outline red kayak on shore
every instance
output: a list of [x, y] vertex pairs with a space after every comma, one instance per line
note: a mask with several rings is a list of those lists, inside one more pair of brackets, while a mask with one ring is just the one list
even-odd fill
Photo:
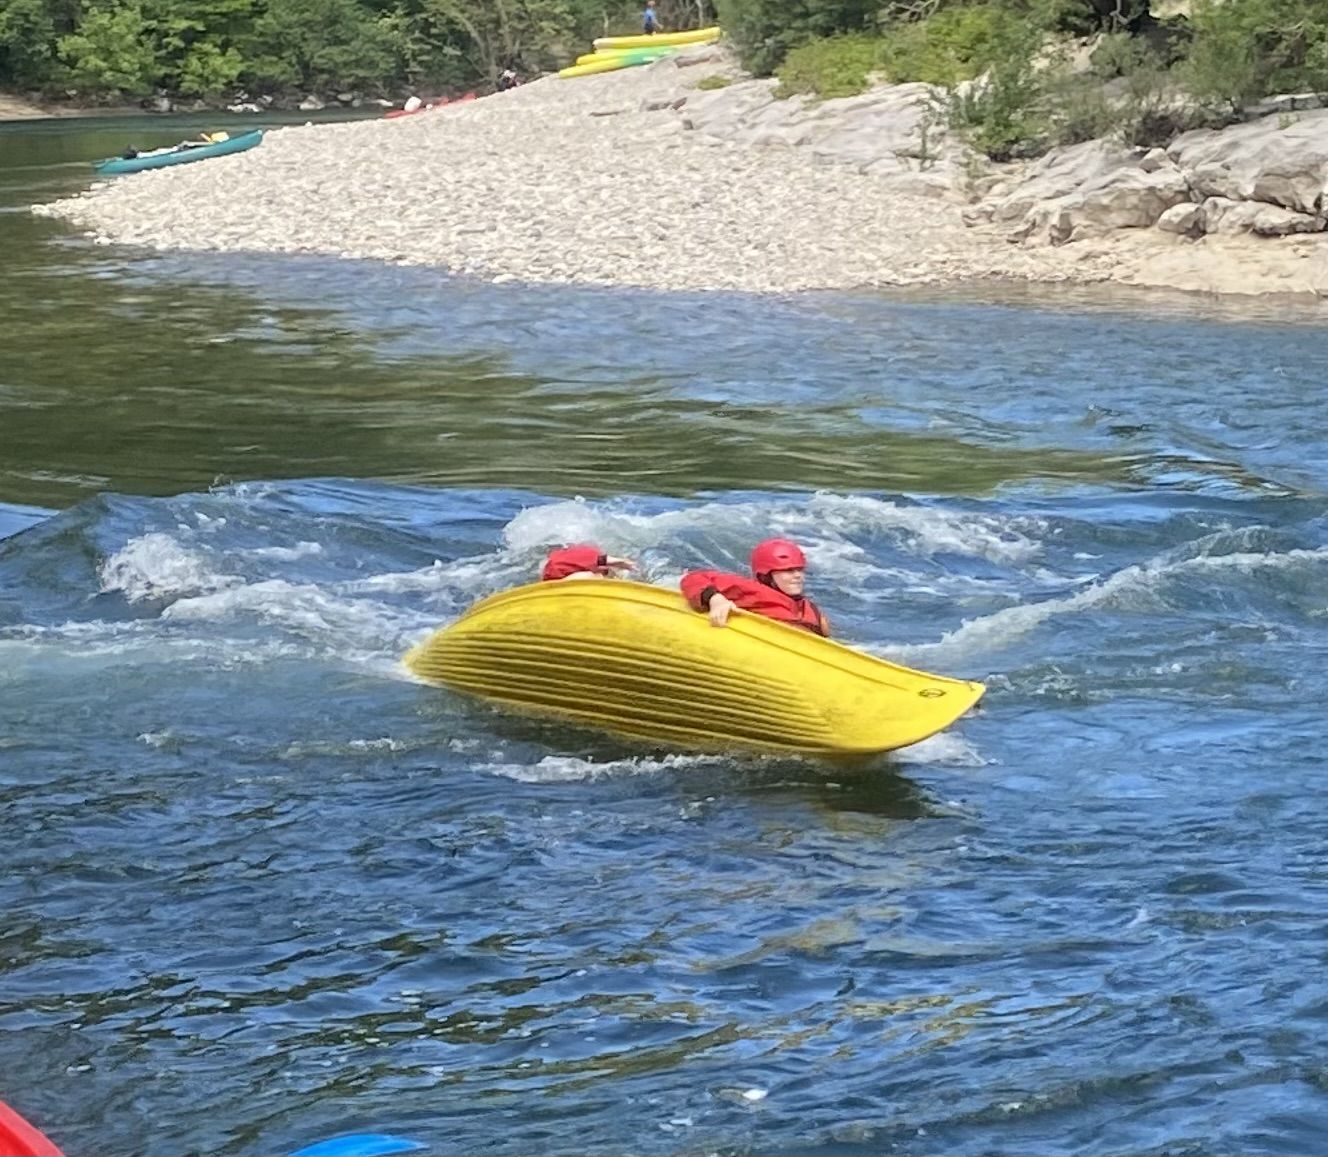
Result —
[[413, 109], [393, 109], [388, 111], [383, 115], [387, 119], [396, 119], [438, 109], [450, 104], [467, 102], [476, 99], [476, 93], [469, 92], [454, 100], [443, 98], [423, 104]]
[[0, 1100], [0, 1153], [7, 1157], [63, 1157], [62, 1151], [43, 1134], [4, 1102]]

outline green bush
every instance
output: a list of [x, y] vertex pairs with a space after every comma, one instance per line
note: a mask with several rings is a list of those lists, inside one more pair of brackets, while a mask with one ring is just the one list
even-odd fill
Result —
[[837, 37], [846, 34], [875, 32], [878, 27], [879, 0], [716, 0], [717, 20], [738, 48], [744, 65], [757, 75], [772, 75], [791, 50], [814, 40]]
[[155, 55], [143, 15], [137, 3], [94, 10], [85, 14], [78, 32], [60, 38], [57, 43], [58, 54], [66, 69], [67, 80], [78, 88], [135, 96], [149, 92], [158, 79]]
[[809, 93], [826, 98], [850, 96], [863, 91], [867, 87], [868, 76], [876, 66], [879, 50], [878, 39], [865, 35], [845, 35], [814, 41], [790, 51], [776, 73], [780, 82], [775, 95], [783, 98], [796, 93]]
[[711, 74], [698, 81], [695, 87], [699, 90], [705, 91], [722, 89], [729, 86], [732, 82], [732, 78], [719, 74]]
[[994, 5], [981, 4], [973, 6], [943, 9], [926, 20], [893, 25], [882, 39], [878, 67], [895, 82], [918, 81], [940, 85], [952, 85], [980, 74], [997, 58], [1004, 22], [1018, 18]]
[[[1010, 34], [1010, 25], [1021, 18], [991, 3], [942, 10], [925, 20], [892, 24], [880, 35], [847, 34], [808, 43], [792, 50], [777, 71], [780, 82], [778, 96], [809, 92], [825, 98], [852, 95], [864, 90], [872, 73], [878, 73], [894, 82], [923, 82], [946, 87], [977, 76], [1002, 58]], [[1032, 51], [1021, 41], [1020, 51]]]
[[0, 78], [9, 78], [12, 83], [21, 86], [40, 85], [48, 79], [55, 56], [56, 25], [45, 0], [0, 0]]
[[1182, 71], [1188, 88], [1201, 100], [1234, 109], [1249, 101], [1278, 92], [1328, 91], [1328, 4], [1323, 0], [1196, 0], [1190, 21], [1191, 41]]

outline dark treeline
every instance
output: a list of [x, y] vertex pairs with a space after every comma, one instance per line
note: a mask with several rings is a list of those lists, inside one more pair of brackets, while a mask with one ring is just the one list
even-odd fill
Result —
[[[236, 93], [356, 92], [368, 95], [395, 95], [407, 90], [442, 92], [485, 85], [507, 66], [528, 74], [567, 64], [596, 36], [639, 32], [642, 5], [633, 0], [0, 0], [0, 89], [31, 91], [83, 100], [124, 100], [157, 92], [208, 99]], [[666, 28], [687, 28], [714, 17], [713, 5], [701, 0], [664, 0], [657, 4]]]
[[[1057, 86], [1055, 73], [1038, 64], [1058, 38], [1098, 36], [1094, 72], [1129, 89], [1140, 139], [1159, 134], [1176, 118], [1163, 107], [1177, 85], [1211, 105], [1232, 108], [1273, 91], [1328, 91], [1328, 0], [1154, 0], [1173, 14], [1157, 16], [1146, 0], [656, 0], [665, 29], [692, 28], [718, 20], [754, 73], [779, 72], [785, 90], [840, 95], [861, 90], [870, 76], [952, 85], [982, 73], [992, 78], [961, 118], [980, 120], [987, 151], [999, 155], [1026, 141], [1083, 137], [1121, 120], [1119, 105], [1104, 104], [1091, 88]], [[83, 101], [134, 99], [154, 93], [213, 99], [234, 94], [357, 93], [364, 96], [446, 92], [486, 86], [507, 66], [527, 76], [567, 64], [599, 35], [639, 32], [642, 0], [0, 0], [0, 89], [33, 91]]]

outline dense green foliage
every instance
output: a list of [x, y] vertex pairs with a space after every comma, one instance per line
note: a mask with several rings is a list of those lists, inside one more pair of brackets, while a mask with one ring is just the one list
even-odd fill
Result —
[[[565, 65], [598, 35], [639, 32], [641, 5], [634, 0], [0, 0], [0, 88], [77, 91], [83, 99], [136, 97], [156, 91], [208, 98], [242, 89], [258, 92], [338, 91], [397, 92], [412, 86], [430, 91], [484, 84], [509, 65], [527, 73]], [[689, 27], [715, 14], [707, 0], [662, 0], [657, 5], [665, 27]]]
[[[1193, 0], [1191, 13], [1159, 20], [1144, 0], [879, 0], [868, 9], [853, 0], [805, 0], [787, 5], [770, 0], [719, 0], [719, 11], [751, 69], [777, 73], [780, 95], [846, 96], [863, 91], [873, 79], [928, 82], [942, 89], [935, 113], [993, 159], [1032, 155], [1048, 147], [1113, 134], [1132, 144], [1161, 144], [1189, 126], [1227, 122], [1253, 101], [1278, 92], [1328, 92], [1328, 0]], [[1091, 36], [1096, 44], [1090, 68], [1070, 67], [1068, 57], [1077, 39]]]

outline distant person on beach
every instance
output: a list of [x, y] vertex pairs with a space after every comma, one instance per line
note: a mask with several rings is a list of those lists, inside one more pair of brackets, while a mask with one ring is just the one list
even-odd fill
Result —
[[680, 584], [683, 594], [693, 609], [707, 613], [712, 626], [724, 627], [735, 608], [803, 628], [825, 637], [830, 635], [828, 620], [815, 604], [805, 596], [805, 555], [797, 545], [789, 540], [776, 538], [759, 542], [751, 554], [752, 578], [730, 573], [711, 571], [696, 571], [683, 574]]
[[636, 564], [631, 559], [607, 555], [595, 544], [579, 544], [551, 550], [541, 573], [541, 581], [554, 581], [566, 579], [588, 579], [618, 577], [615, 572], [636, 570]]
[[521, 82], [515, 70], [511, 68], [505, 68], [498, 79], [496, 87], [498, 91], [506, 91], [519, 86]]
[[655, 10], [655, 0], [646, 0], [646, 5], [643, 14], [643, 33], [653, 35], [661, 30], [657, 14]]

